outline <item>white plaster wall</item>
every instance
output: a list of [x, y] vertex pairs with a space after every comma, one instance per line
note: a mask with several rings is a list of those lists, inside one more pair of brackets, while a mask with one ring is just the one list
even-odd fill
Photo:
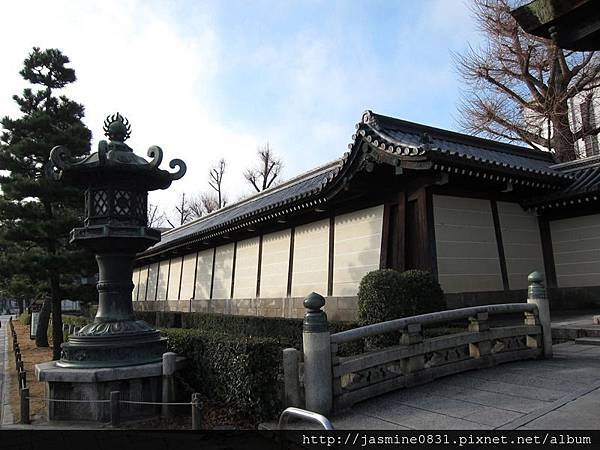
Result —
[[135, 268], [133, 271], [132, 277], [132, 281], [134, 285], [134, 287], [132, 291], [132, 301], [138, 301], [137, 297], [139, 289], [139, 284], [140, 268]]
[[166, 259], [159, 262], [159, 268], [157, 288], [157, 294], [156, 299], [159, 301], [163, 301], [167, 299], [167, 292], [169, 276], [169, 271], [170, 259]]
[[212, 271], [214, 251], [213, 249], [209, 249], [198, 252], [198, 258], [196, 268], [196, 284], [194, 298], [197, 299], [209, 299], [210, 297], [212, 275]]
[[528, 285], [527, 280], [528, 274], [536, 270], [543, 272], [544, 268], [543, 256], [538, 221], [536, 215], [525, 212], [517, 203], [497, 202], [498, 213], [504, 250], [510, 289], [526, 289]]
[[335, 217], [334, 245], [333, 284], [333, 296], [353, 296], [357, 294], [360, 281], [367, 272], [379, 269], [383, 221], [383, 205], [342, 215]]
[[327, 295], [328, 267], [329, 239], [329, 219], [325, 219], [320, 221], [300, 226], [295, 229], [294, 254], [292, 281], [292, 296], [303, 297], [314, 291], [323, 295]]
[[146, 299], [146, 293], [148, 274], [148, 266], [142, 266], [140, 269], [139, 283], [139, 287], [138, 300], [143, 301], [147, 300]]
[[600, 286], [600, 214], [591, 215], [553, 221], [550, 222], [550, 227], [558, 287]]
[[265, 298], [270, 298], [285, 297], [287, 294], [287, 285], [289, 266], [289, 256], [291, 233], [290, 229], [268, 234], [263, 236], [263, 242], [261, 266], [260, 297]]
[[434, 195], [433, 201], [438, 273], [439, 281], [443, 290], [448, 293], [503, 290], [503, 285], [490, 201], [487, 200]]
[[217, 299], [226, 299], [230, 298], [231, 290], [231, 283], [233, 259], [234, 245], [233, 243], [218, 247], [216, 250], [214, 273], [213, 292], [212, 298]]
[[181, 280], [180, 295], [180, 300], [188, 300], [192, 298], [194, 293], [194, 282], [196, 263], [196, 253], [192, 253], [184, 256], [183, 260]]
[[234, 277], [234, 283], [233, 298], [252, 298], [256, 297], [256, 291], [258, 263], [259, 237], [253, 238], [237, 242]]
[[149, 266], [148, 275], [146, 299], [148, 301], [152, 301], [156, 299], [157, 280], [158, 276], [158, 270], [159, 266], [158, 263], [154, 263]]
[[179, 293], [180, 281], [182, 266], [182, 261], [183, 257], [177, 257], [171, 259], [169, 271], [169, 277], [167, 295], [167, 300], [179, 300]]

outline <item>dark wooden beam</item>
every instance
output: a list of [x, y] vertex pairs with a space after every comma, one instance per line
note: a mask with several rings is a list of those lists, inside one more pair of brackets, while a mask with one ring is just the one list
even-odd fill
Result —
[[184, 260], [185, 256], [181, 256], [181, 265], [179, 277], [179, 285], [177, 299], [180, 300], [181, 300], [181, 289], [183, 273], [184, 265]]
[[547, 286], [553, 288], [558, 286], [555, 265], [550, 225], [548, 218], [544, 216], [538, 216], [538, 222], [539, 226], [542, 249], [546, 282]]
[[497, 204], [496, 200], [491, 200], [490, 203], [494, 226], [496, 240], [499, 258], [503, 287], [505, 291], [510, 290], [509, 283], [506, 260], [504, 249], [502, 234]]
[[261, 271], [262, 261], [263, 239], [263, 235], [261, 234], [259, 238], [258, 249], [258, 262], [257, 273], [256, 292], [255, 294], [256, 298], [260, 298], [260, 293]]
[[233, 257], [232, 266], [231, 283], [230, 298], [234, 298], [234, 287], [235, 279], [236, 267], [237, 247], [237, 242], [238, 241], [234, 242]]
[[334, 249], [335, 227], [335, 215], [331, 214], [329, 218], [329, 240], [328, 263], [328, 277], [327, 292], [327, 296], [333, 296], [333, 283], [334, 261]]
[[209, 298], [211, 299], [213, 298], [214, 284], [215, 263], [216, 259], [216, 251], [217, 247], [214, 247], [213, 250], [212, 268], [211, 271], [210, 291]]
[[429, 188], [425, 188], [424, 203], [426, 226], [426, 242], [425, 251], [428, 258], [428, 264], [431, 272], [436, 278], [438, 277], [437, 254], [437, 250], [435, 232], [435, 225], [433, 205], [433, 194]]
[[198, 263], [198, 259], [199, 251], [196, 251], [196, 255], [194, 269], [194, 277], [192, 294], [192, 298], [193, 300], [196, 296], [196, 283], [197, 279]]
[[287, 297], [291, 297], [292, 287], [293, 267], [294, 255], [295, 233], [295, 227], [290, 228], [290, 243], [289, 254], [288, 271], [287, 286], [286, 293]]

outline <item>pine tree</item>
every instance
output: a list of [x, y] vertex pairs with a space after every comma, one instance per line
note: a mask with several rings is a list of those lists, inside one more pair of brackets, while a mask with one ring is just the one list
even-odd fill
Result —
[[4, 261], [20, 269], [19, 277], [31, 279], [32, 283], [45, 288], [46, 296], [42, 309], [36, 341], [38, 346], [48, 346], [46, 334], [51, 310], [53, 324], [53, 359], [59, 359], [62, 336], [61, 300], [66, 293], [65, 289], [79, 279], [83, 267], [90, 266], [83, 261], [89, 261], [80, 250], [68, 244], [68, 234], [73, 227], [81, 224], [83, 217], [83, 195], [78, 191], [53, 180], [47, 175], [50, 150], [57, 145], [66, 145], [74, 156], [89, 154], [91, 133], [83, 123], [84, 106], [55, 93], [76, 80], [74, 69], [66, 67], [70, 60], [57, 49], [41, 50], [35, 46], [24, 62], [20, 75], [34, 86], [23, 90], [22, 96], [13, 96], [21, 111], [21, 117], [14, 119], [5, 116], [0, 122], [4, 130], [0, 137], [0, 170], [9, 172], [0, 178], [0, 185], [3, 195], [0, 201], [0, 219], [4, 239], [17, 243], [26, 252], [14, 252], [12, 261]]

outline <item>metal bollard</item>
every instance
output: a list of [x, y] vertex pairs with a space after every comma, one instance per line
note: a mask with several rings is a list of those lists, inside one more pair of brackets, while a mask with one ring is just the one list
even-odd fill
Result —
[[201, 430], [202, 412], [201, 408], [200, 393], [193, 393], [191, 403], [192, 401], [192, 430]]
[[29, 403], [29, 388], [26, 387], [20, 390], [20, 423], [25, 424], [30, 424]]
[[22, 369], [19, 372], [19, 382], [20, 380], [19, 387], [22, 388], [26, 388], [27, 386], [27, 382], [26, 371]]
[[110, 394], [111, 419], [111, 427], [120, 427], [120, 391], [111, 391]]

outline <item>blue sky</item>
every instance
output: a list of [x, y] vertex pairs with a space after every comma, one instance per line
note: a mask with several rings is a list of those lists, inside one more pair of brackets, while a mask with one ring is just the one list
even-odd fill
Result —
[[[478, 37], [468, 9], [468, 0], [406, 0], [204, 1], [147, 1], [139, 0], [70, 2], [61, 0], [53, 2], [27, 1], [3, 4], [6, 27], [0, 29], [4, 55], [0, 75], [0, 115], [17, 113], [10, 96], [25, 87], [18, 75], [21, 63], [33, 45], [61, 48], [71, 59], [79, 80], [64, 93], [86, 105], [86, 122], [94, 134], [94, 148], [101, 135], [102, 117], [117, 110], [129, 117], [134, 130], [130, 145], [141, 155], [152, 144], [163, 146], [166, 161], [179, 156], [188, 162], [189, 174], [169, 191], [155, 194], [150, 198], [168, 210], [179, 192], [192, 194], [206, 189], [208, 167], [222, 156], [229, 164], [225, 185], [232, 200], [250, 191], [241, 176], [243, 169], [252, 163], [257, 146], [268, 141], [285, 163], [284, 176], [289, 177], [343, 155], [364, 109], [454, 130], [460, 85], [450, 54], [464, 50], [469, 42], [476, 45]], [[31, 27], [23, 27], [25, 15]]]

